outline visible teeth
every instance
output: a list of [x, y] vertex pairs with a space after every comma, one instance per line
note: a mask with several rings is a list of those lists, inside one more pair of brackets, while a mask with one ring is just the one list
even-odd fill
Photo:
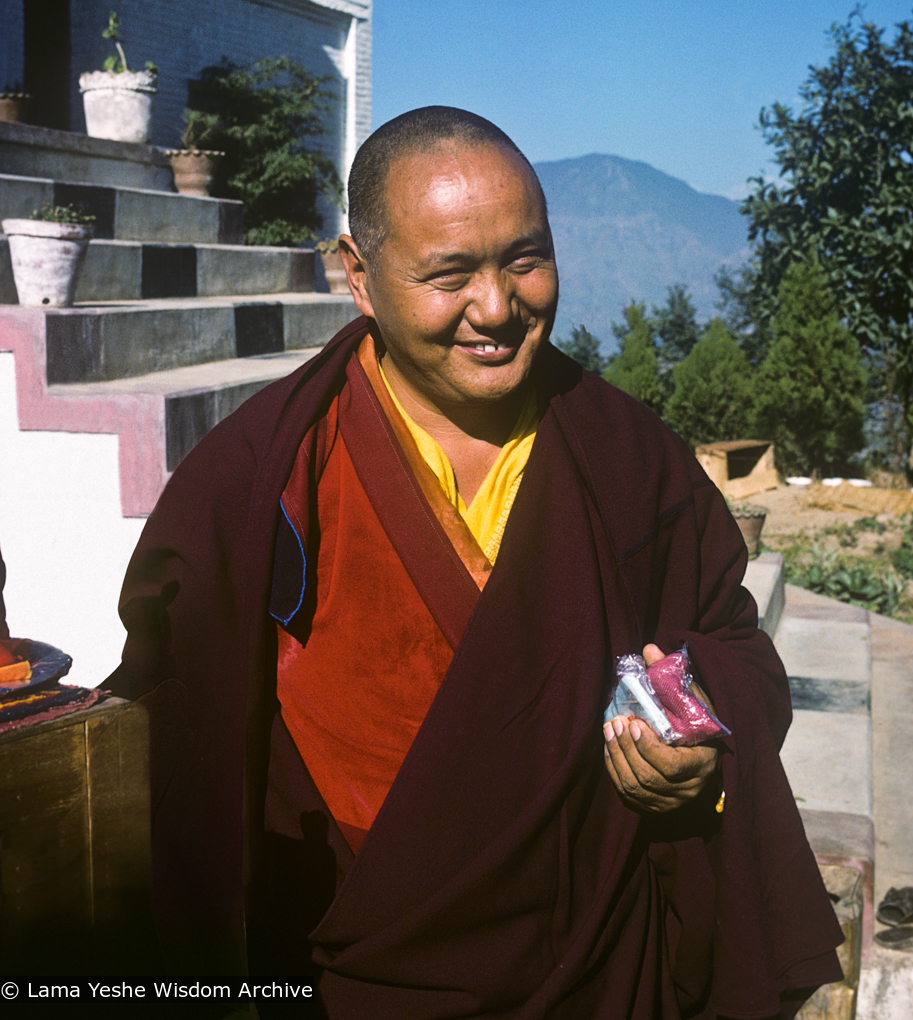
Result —
[[483, 344], [485, 345], [481, 345], [479, 349], [485, 352], [495, 352], [508, 349], [506, 345]]

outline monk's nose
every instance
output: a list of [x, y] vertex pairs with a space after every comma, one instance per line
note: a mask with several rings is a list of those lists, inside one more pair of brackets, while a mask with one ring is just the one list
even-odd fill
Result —
[[466, 314], [467, 319], [476, 329], [493, 330], [502, 327], [510, 322], [513, 316], [512, 305], [512, 291], [509, 281], [500, 273], [487, 274], [476, 282]]

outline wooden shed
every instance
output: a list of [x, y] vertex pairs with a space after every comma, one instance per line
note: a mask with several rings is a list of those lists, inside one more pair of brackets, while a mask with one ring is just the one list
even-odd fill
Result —
[[696, 446], [695, 452], [697, 459], [708, 475], [726, 497], [741, 499], [778, 486], [778, 480], [774, 464], [774, 447], [772, 442], [756, 440], [736, 440]]

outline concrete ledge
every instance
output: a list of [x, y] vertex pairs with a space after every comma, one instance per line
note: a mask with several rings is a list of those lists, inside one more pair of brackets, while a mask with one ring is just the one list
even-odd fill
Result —
[[6, 173], [18, 173], [24, 176], [51, 177], [59, 181], [81, 181], [86, 184], [119, 185], [125, 188], [147, 188], [159, 191], [174, 192], [174, 179], [169, 158], [160, 150], [148, 145], [136, 145], [130, 142], [115, 142], [35, 125], [0, 120], [0, 164]]
[[[247, 247], [230, 245], [204, 245], [146, 244], [135, 241], [93, 240], [89, 246], [76, 294], [77, 303], [197, 297], [261, 295], [279, 293], [311, 293], [315, 291], [315, 271], [316, 253], [310, 249]], [[0, 303], [17, 304], [17, 296], [11, 276], [8, 241], [0, 234]]]
[[358, 313], [350, 295], [286, 294], [156, 300], [139, 303], [113, 303], [76, 306], [70, 309], [40, 311], [47, 319], [45, 330], [47, 383], [52, 384], [109, 381], [210, 362], [321, 346]]
[[873, 951], [874, 921], [874, 887], [875, 831], [874, 823], [870, 817], [863, 815], [811, 810], [800, 807], [800, 813], [810, 845], [820, 865], [837, 865], [854, 868], [861, 876], [863, 900], [861, 957], [864, 966], [869, 960]]
[[765, 552], [748, 563], [743, 584], [750, 591], [758, 606], [759, 620], [759, 627], [772, 637], [776, 634], [785, 604], [784, 559], [781, 553]]
[[195, 244], [241, 244], [243, 240], [243, 204], [234, 200], [206, 198], [104, 183], [71, 183], [66, 180], [1, 173], [0, 178], [0, 207], [4, 217], [29, 217], [34, 210], [47, 202], [53, 205], [74, 205], [95, 216], [95, 237], [99, 239]]
[[92, 138], [85, 135], [19, 123], [0, 121], [0, 164], [6, 173], [37, 177], [79, 181], [89, 184], [115, 185], [174, 192], [173, 176], [169, 159], [162, 151], [151, 146]]

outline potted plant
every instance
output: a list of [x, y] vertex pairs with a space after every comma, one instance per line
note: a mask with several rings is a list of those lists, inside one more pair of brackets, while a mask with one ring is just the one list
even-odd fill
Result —
[[20, 305], [36, 305], [48, 307], [70, 307], [73, 303], [78, 279], [94, 229], [94, 216], [85, 214], [71, 206], [54, 206], [47, 202], [39, 209], [35, 209], [29, 219], [3, 219], [2, 229], [9, 239], [11, 262]]
[[7, 121], [20, 122], [25, 120], [25, 113], [30, 96], [22, 90], [21, 84], [17, 82], [12, 85], [8, 84], [0, 94], [0, 121]]
[[326, 279], [330, 289], [330, 293], [339, 294], [349, 293], [348, 282], [336, 239], [327, 239], [317, 243], [316, 248], [321, 258]]
[[749, 558], [754, 559], [759, 555], [761, 534], [767, 513], [766, 508], [745, 502], [732, 502], [727, 497], [727, 503], [734, 518], [741, 532], [749, 553]]
[[262, 58], [242, 68], [227, 61], [202, 69], [198, 78], [188, 81], [188, 107], [218, 115], [219, 127], [208, 147], [226, 150], [211, 190], [218, 197], [243, 201], [246, 245], [295, 246], [317, 239], [323, 223], [319, 209], [321, 192], [342, 208], [343, 187], [332, 159], [322, 150], [328, 124], [333, 120], [337, 100], [328, 77], [315, 77], [308, 69], [286, 57]]
[[152, 106], [152, 97], [156, 91], [157, 67], [148, 61], [144, 71], [130, 71], [119, 34], [120, 20], [115, 12], [111, 12], [108, 26], [102, 33], [103, 37], [112, 41], [118, 54], [107, 57], [102, 70], [84, 73], [80, 76], [79, 85], [83, 97], [88, 136], [92, 137], [146, 144], [150, 137]]
[[179, 193], [207, 197], [218, 161], [225, 153], [221, 151], [202, 148], [203, 144], [214, 136], [220, 126], [219, 115], [186, 108], [183, 113], [185, 128], [181, 136], [182, 149], [163, 150], [170, 158], [174, 175], [175, 184]]

